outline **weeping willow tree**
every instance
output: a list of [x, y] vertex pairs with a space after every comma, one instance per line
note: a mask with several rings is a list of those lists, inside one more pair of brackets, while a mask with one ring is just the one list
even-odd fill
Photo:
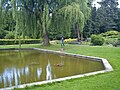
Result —
[[22, 5], [21, 1], [17, 0], [18, 1], [14, 0], [11, 0], [10, 5], [11, 3], [12, 9], [12, 14], [13, 18], [16, 23], [15, 30], [15, 41], [18, 37], [19, 41], [19, 48], [21, 48], [21, 37], [24, 33], [25, 28], [24, 30], [25, 26], [24, 21], [25, 18], [24, 17], [24, 9]]
[[47, 4], [44, 5], [44, 10], [41, 16], [41, 24], [42, 32], [44, 40], [43, 43], [44, 41], [43, 45], [49, 45], [48, 31], [49, 27], [51, 23], [51, 18], [49, 14], [49, 8]]
[[[49, 37], [49, 32], [51, 25], [53, 25], [52, 29], [56, 29], [56, 33], [59, 30], [63, 32], [63, 33], [66, 32], [70, 33], [70, 31], [71, 27], [76, 26], [77, 26], [78, 32], [79, 30], [82, 34], [82, 32], [84, 25], [84, 24], [87, 19], [89, 15], [90, 11], [89, 7], [87, 5], [88, 1], [86, 0], [22, 0], [24, 7], [26, 10], [28, 12], [35, 15], [37, 23], [39, 22], [40, 30], [41, 34], [43, 38], [43, 45], [49, 45], [49, 40], [48, 35]], [[32, 24], [27, 24], [27, 26], [29, 26]], [[79, 34], [78, 35], [79, 37]]]
[[[45, 45], [49, 45], [48, 33], [48, 29], [50, 25], [50, 17], [49, 12], [50, 14], [49, 10], [50, 12], [49, 7], [49, 2], [45, 0], [46, 1], [42, 0], [12, 0], [16, 2], [13, 4], [17, 5], [17, 9], [18, 10], [14, 9], [12, 10], [17, 10], [16, 11], [15, 11], [17, 16], [15, 20], [17, 20], [16, 23], [16, 32], [20, 31], [18, 32], [20, 33], [16, 35], [20, 35], [22, 33], [23, 36], [27, 34], [30, 36], [35, 38], [39, 32], [43, 34], [41, 34], [43, 38], [43, 44]], [[20, 25], [24, 25], [21, 27], [25, 27], [23, 31], [21, 28], [18, 28], [22, 26]], [[41, 30], [38, 30], [38, 26], [39, 24], [39, 29]], [[21, 23], [22, 22], [24, 23]]]
[[62, 30], [66, 30], [64, 31], [70, 32], [71, 28], [74, 27], [76, 29], [78, 38], [78, 40], [79, 42], [81, 38], [82, 41], [82, 36], [84, 25], [86, 21], [89, 17], [90, 13], [90, 9], [87, 4], [89, 2], [86, 0], [69, 0], [71, 1], [66, 1], [66, 5], [65, 3], [64, 6], [59, 9], [58, 12], [55, 13], [54, 18], [56, 19], [52, 20], [56, 23], [57, 23], [57, 29]]

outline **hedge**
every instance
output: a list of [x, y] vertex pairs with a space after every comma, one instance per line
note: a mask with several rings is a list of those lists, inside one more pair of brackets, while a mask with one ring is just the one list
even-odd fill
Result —
[[[14, 40], [16, 39], [0, 39], [0, 45], [12, 45], [19, 44], [19, 39]], [[21, 39], [21, 44], [34, 44], [41, 43], [43, 41], [39, 39]]]

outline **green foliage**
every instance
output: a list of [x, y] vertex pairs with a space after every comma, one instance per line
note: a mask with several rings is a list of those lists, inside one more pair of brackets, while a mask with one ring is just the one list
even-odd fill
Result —
[[100, 8], [96, 8], [96, 6], [92, 7], [91, 6], [92, 10], [91, 16], [90, 18], [85, 25], [84, 31], [84, 35], [85, 37], [89, 37], [93, 34], [98, 34], [106, 32], [112, 29], [115, 30], [120, 31], [120, 8], [116, 7], [118, 6], [117, 1], [118, 0], [101, 0], [101, 2], [97, 2], [102, 6]]
[[107, 31], [107, 32], [100, 34], [104, 37], [115, 38], [118, 38], [120, 33], [120, 32], [112, 30], [111, 31]]
[[118, 18], [116, 22], [117, 24], [118, 30], [120, 33], [120, 7], [118, 10]]
[[91, 43], [94, 45], [100, 45], [100, 46], [104, 44], [104, 40], [103, 37], [102, 37], [98, 35], [92, 35], [91, 38]]
[[[54, 17], [54, 20], [53, 20], [55, 23], [57, 27], [57, 29], [64, 32], [64, 30], [68, 32], [70, 32], [72, 27], [75, 27], [77, 25], [80, 31], [80, 32], [84, 32], [83, 31], [84, 24], [88, 18], [90, 14], [90, 9], [87, 5], [88, 0], [87, 2], [87, 0], [82, 1], [80, 0], [76, 1], [72, 0], [74, 1], [70, 3], [59, 9], [58, 9], [57, 13], [56, 11], [55, 13], [53, 17]], [[84, 12], [85, 11], [87, 12]]]
[[8, 39], [14, 39], [15, 37], [14, 33], [11, 31], [12, 32], [8, 32], [8, 34], [6, 34], [5, 38]]
[[105, 41], [105, 44], [112, 44], [110, 45], [116, 46], [116, 45], [118, 42], [118, 38], [120, 34], [120, 32], [112, 30], [110, 31], [108, 31], [104, 33], [100, 34], [100, 36], [104, 37]]
[[7, 33], [7, 31], [5, 30], [0, 30], [0, 39], [3, 39]]
[[120, 36], [117, 41], [114, 45], [114, 46], [118, 47], [116, 46], [120, 46]]
[[105, 44], [109, 45], [110, 44], [114, 46], [118, 41], [118, 39], [116, 38], [105, 38]]
[[[0, 17], [2, 16], [2, 19], [0, 18], [0, 25], [1, 25], [3, 30], [14, 31], [15, 31], [15, 38], [17, 38], [21, 36], [23, 36], [24, 39], [26, 36], [34, 38], [36, 38], [41, 37], [45, 39], [43, 40], [46, 45], [49, 43], [49, 38], [48, 40], [49, 32], [51, 35], [55, 32], [58, 32], [57, 35], [60, 30], [60, 34], [66, 34], [63, 36], [69, 37], [71, 34], [71, 27], [72, 29], [73, 25], [78, 24], [79, 28], [82, 33], [85, 21], [88, 19], [90, 13], [90, 9], [87, 4], [88, 2], [88, 0], [48, 0], [9, 0], [2, 0], [0, 3]], [[8, 33], [8, 35], [6, 35], [6, 38], [12, 38], [12, 33]], [[50, 36], [50, 38], [52, 38], [53, 39], [55, 37]], [[57, 26], [62, 25], [59, 27]], [[55, 31], [53, 33], [52, 32], [52, 31]], [[2, 21], [2, 26], [1, 24]], [[58, 36], [57, 38], [59, 38]], [[52, 27], [53, 26], [55, 27]]]
[[[19, 44], [19, 39], [15, 40], [16, 39], [0, 39], [0, 45], [10, 45]], [[39, 39], [21, 39], [21, 44], [34, 44], [41, 43], [43, 41]]]

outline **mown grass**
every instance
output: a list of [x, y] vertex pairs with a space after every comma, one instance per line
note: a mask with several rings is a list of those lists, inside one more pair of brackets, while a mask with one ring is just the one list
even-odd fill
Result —
[[[118, 47], [114, 47], [98, 46], [89, 46], [73, 45], [66, 45], [64, 49], [64, 52], [74, 53], [79, 54], [92, 56], [96, 56], [104, 58], [106, 58], [110, 63], [113, 67], [114, 71], [107, 73], [96, 75], [91, 76], [87, 77], [81, 78], [70, 80], [59, 82], [54, 83], [50, 84], [34, 86], [30, 87], [27, 87], [23, 89], [16, 89], [19, 90], [120, 90], [120, 48]], [[22, 47], [26, 48], [29, 47], [29, 48], [31, 47], [48, 49], [55, 50], [60, 50], [60, 45], [52, 45], [48, 47], [43, 46], [38, 44], [34, 45], [23, 45]], [[0, 48], [16, 48], [19, 46], [0, 46]]]

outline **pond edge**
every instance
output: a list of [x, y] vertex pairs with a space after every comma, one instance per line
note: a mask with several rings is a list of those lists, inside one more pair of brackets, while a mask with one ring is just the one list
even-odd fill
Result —
[[4, 49], [0, 49], [1, 50], [31, 50], [44, 51], [44, 52], [58, 54], [63, 55], [67, 55], [79, 58], [83, 58], [92, 60], [97, 61], [102, 61], [103, 64], [105, 68], [105, 70], [104, 70], [93, 72], [83, 74], [77, 75], [66, 77], [56, 79], [45, 81], [36, 82], [32, 83], [24, 84], [16, 86], [14, 86], [6, 88], [0, 88], [0, 90], [10, 90], [16, 88], [25, 88], [26, 86], [30, 86], [39, 85], [51, 83], [61, 81], [67, 80], [74, 79], [82, 77], [94, 75], [108, 72], [113, 71], [113, 68], [112, 67], [106, 59], [92, 56], [89, 56], [77, 54], [68, 53], [60, 51], [56, 51], [44, 49], [34, 48], [20, 48], [22, 49], [16, 48], [8, 48]]

